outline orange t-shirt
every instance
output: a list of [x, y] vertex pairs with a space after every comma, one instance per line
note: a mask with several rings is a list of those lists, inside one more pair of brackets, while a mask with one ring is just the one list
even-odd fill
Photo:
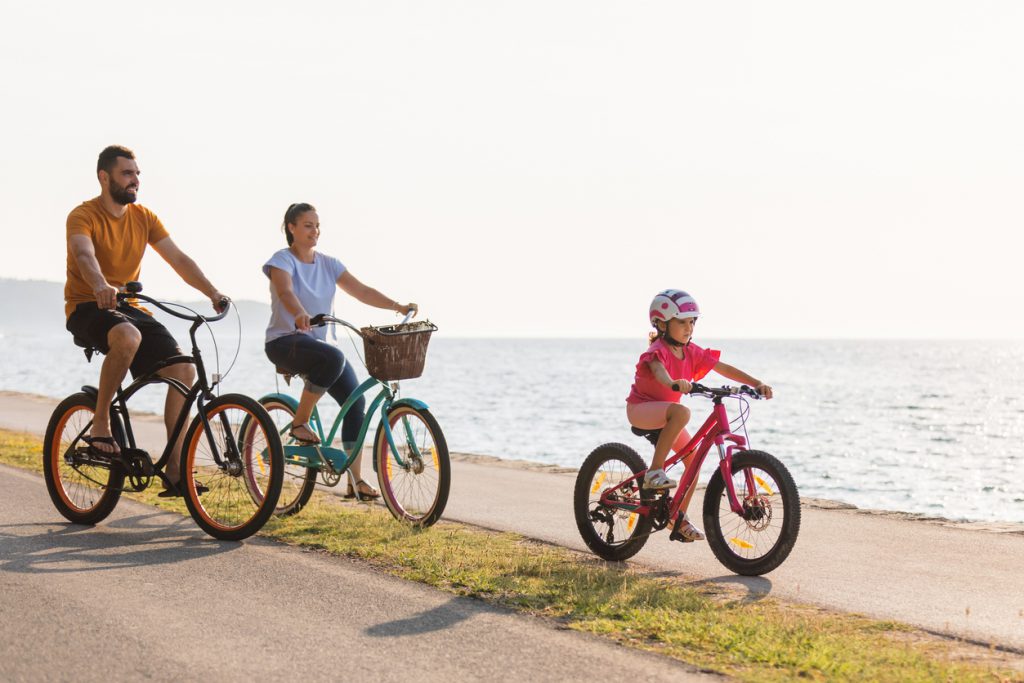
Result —
[[[81, 234], [91, 238], [101, 272], [110, 285], [120, 288], [128, 282], [139, 279], [141, 263], [147, 244], [155, 244], [170, 235], [153, 212], [139, 204], [128, 204], [122, 218], [116, 218], [107, 212], [100, 203], [99, 197], [82, 203], [68, 214], [66, 229], [68, 237]], [[91, 285], [83, 278], [77, 261], [68, 248], [67, 261], [67, 277], [65, 289], [65, 313], [68, 318], [78, 304], [95, 300]]]

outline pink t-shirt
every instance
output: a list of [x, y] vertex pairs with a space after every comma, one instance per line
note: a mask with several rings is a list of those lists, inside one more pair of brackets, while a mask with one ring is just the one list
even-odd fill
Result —
[[668, 345], [662, 339], [658, 339], [641, 355], [637, 364], [635, 378], [629, 395], [626, 399], [627, 403], [638, 403], [654, 401], [678, 402], [682, 395], [657, 381], [648, 364], [653, 360], [658, 360], [663, 364], [671, 378], [692, 381], [701, 379], [711, 371], [719, 361], [721, 353], [716, 350], [704, 349], [692, 343], [684, 348], [683, 358], [676, 357]]

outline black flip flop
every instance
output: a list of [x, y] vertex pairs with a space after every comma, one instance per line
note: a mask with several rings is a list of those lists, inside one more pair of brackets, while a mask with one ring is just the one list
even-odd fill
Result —
[[[166, 488], [156, 495], [159, 497], [166, 498], [182, 497], [182, 494], [179, 488], [180, 482], [171, 488]], [[209, 487], [197, 482], [196, 485], [196, 489], [199, 496], [209, 491]]]
[[[105, 457], [117, 457], [120, 453], [120, 447], [112, 437], [100, 436], [82, 436], [82, 440], [88, 445], [89, 455]], [[94, 443], [106, 444], [113, 447], [113, 451], [107, 451], [94, 447]]]

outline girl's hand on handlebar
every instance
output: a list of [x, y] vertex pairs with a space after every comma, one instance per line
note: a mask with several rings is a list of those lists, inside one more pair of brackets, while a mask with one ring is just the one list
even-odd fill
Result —
[[303, 312], [295, 317], [295, 328], [303, 332], [307, 332], [311, 330], [310, 317], [307, 313]]
[[773, 395], [772, 387], [764, 383], [761, 383], [754, 387], [758, 393], [766, 399], [771, 399]]
[[673, 383], [679, 387], [679, 391], [685, 394], [689, 394], [692, 389], [693, 384], [686, 380], [681, 379], [677, 380], [673, 380]]

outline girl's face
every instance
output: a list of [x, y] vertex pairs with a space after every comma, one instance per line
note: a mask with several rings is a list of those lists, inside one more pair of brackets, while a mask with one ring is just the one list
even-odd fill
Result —
[[306, 249], [316, 247], [320, 231], [320, 224], [318, 215], [313, 209], [299, 214], [294, 223], [289, 223], [288, 227], [293, 237], [293, 245], [300, 248]]
[[681, 319], [673, 318], [668, 322], [667, 333], [672, 339], [682, 344], [689, 342], [693, 334], [696, 318], [691, 318]]

